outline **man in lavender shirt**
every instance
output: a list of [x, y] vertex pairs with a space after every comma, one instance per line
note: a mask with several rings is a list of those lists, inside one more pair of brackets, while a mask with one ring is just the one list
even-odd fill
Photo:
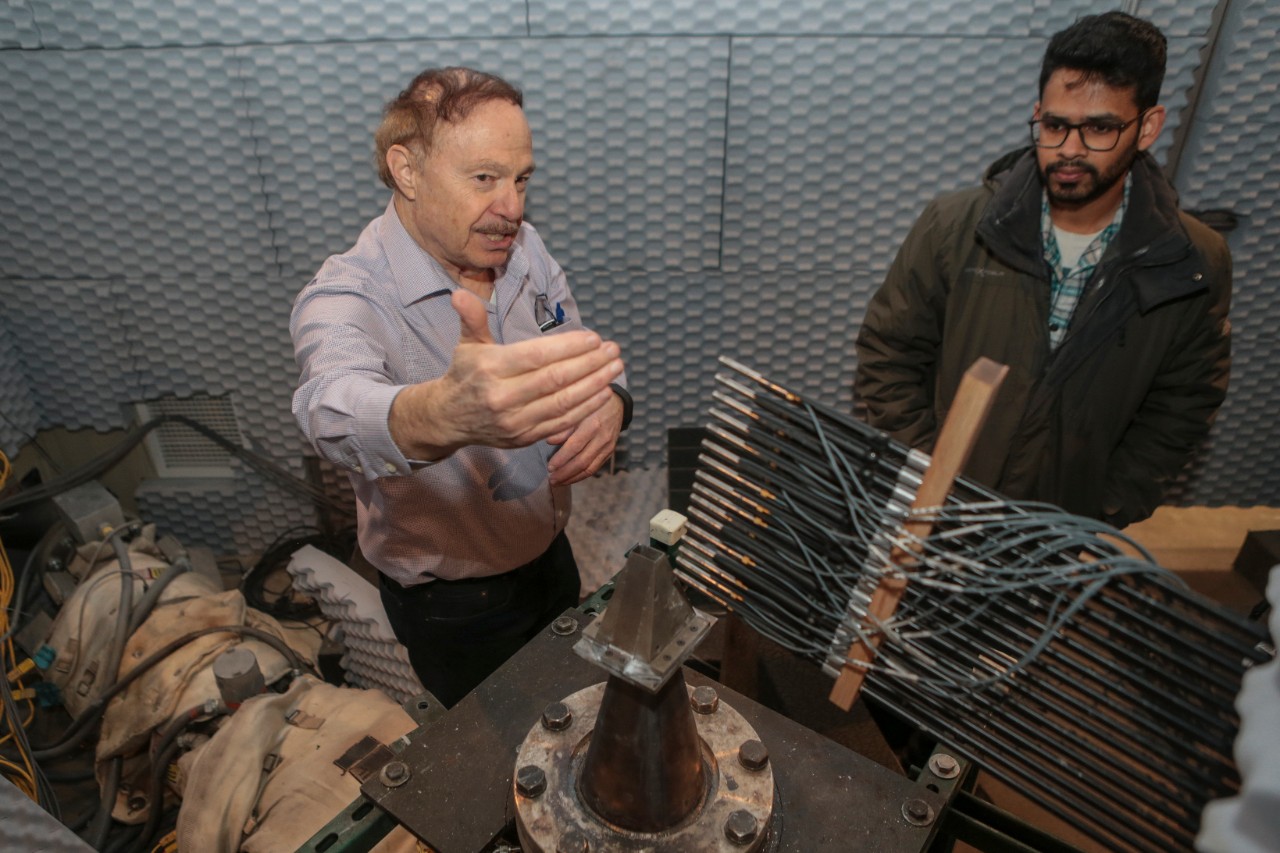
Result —
[[526, 188], [534, 169], [532, 140], [519, 91], [500, 78], [462, 67], [424, 70], [387, 106], [375, 138], [379, 175], [393, 195], [382, 216], [372, 221], [347, 253], [330, 257], [295, 301], [290, 327], [301, 374], [292, 409], [316, 451], [347, 471], [356, 492], [361, 560], [377, 569], [386, 613], [424, 686], [449, 708], [580, 596], [579, 576], [564, 530], [570, 511], [570, 485], [593, 474], [610, 457], [631, 410], [618, 346], [583, 327], [565, 276], [523, 214]]

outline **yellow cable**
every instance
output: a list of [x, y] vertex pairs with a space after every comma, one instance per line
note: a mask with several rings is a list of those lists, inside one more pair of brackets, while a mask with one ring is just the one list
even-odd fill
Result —
[[[18, 747], [22, 764], [18, 765], [5, 759], [0, 759], [3, 774], [31, 799], [39, 804], [39, 795], [36, 783], [36, 771], [30, 755], [14, 735], [14, 725], [26, 726], [34, 716], [34, 704], [27, 698], [29, 709], [28, 718], [19, 724], [16, 720], [9, 720], [6, 708], [0, 705], [0, 724], [10, 732], [0, 739], [0, 744], [12, 738]], [[14, 574], [2, 541], [0, 541], [0, 632], [9, 633], [9, 606], [15, 593], [15, 583]], [[11, 672], [9, 680], [15, 682], [16, 687], [15, 698], [26, 693], [20, 677], [31, 668], [23, 669], [23, 664], [19, 664], [11, 636], [0, 647], [0, 668]], [[0, 451], [0, 492], [4, 487], [12, 471], [12, 467], [6, 454]]]
[[0, 759], [0, 772], [25, 794], [33, 800], [37, 800], [36, 785], [33, 774], [23, 767], [14, 764], [6, 759]]
[[8, 672], [7, 676], [9, 681], [16, 682], [24, 675], [32, 670], [35, 666], [35, 662], [30, 658], [26, 658], [15, 667]]

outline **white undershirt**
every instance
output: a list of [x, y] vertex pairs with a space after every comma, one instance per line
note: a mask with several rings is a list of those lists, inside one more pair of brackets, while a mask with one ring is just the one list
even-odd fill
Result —
[[1066, 231], [1054, 224], [1053, 228], [1061, 259], [1062, 266], [1069, 271], [1076, 268], [1082, 255], [1089, 245], [1105, 228], [1089, 234], [1079, 234]]

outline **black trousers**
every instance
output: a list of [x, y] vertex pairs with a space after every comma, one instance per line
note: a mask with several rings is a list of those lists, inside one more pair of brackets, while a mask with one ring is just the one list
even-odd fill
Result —
[[456, 704], [567, 608], [578, 606], [581, 586], [577, 566], [567, 537], [562, 531], [540, 557], [505, 574], [452, 581], [437, 580], [408, 588], [380, 574], [380, 596], [397, 639], [406, 647], [411, 663], [422, 684], [447, 708]]

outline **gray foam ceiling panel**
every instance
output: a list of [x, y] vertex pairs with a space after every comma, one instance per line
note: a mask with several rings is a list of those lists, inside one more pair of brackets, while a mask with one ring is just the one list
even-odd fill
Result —
[[669, 33], [674, 34], [733, 33], [746, 35], [819, 33], [860, 35], [893, 33], [969, 35], [1025, 34], [1031, 24], [1031, 8], [1027, 0], [993, 0], [979, 7], [965, 0], [934, 0], [930, 2], [896, 3], [873, 0], [766, 0], [746, 3], [735, 0], [676, 0], [648, 3], [620, 3], [609, 0], [534, 0], [530, 4], [530, 31], [532, 35]]
[[1042, 41], [1029, 39], [987, 41], [982, 39], [735, 39], [730, 114], [724, 240], [726, 269], [850, 270], [859, 267], [885, 269], [914, 218], [929, 198], [942, 191], [976, 183], [989, 160], [1022, 142], [1033, 102]]
[[4, 303], [11, 334], [31, 382], [28, 393], [42, 414], [40, 427], [57, 424], [73, 429], [89, 426], [106, 429], [122, 425], [120, 406], [134, 390], [129, 380], [124, 341], [137, 335], [136, 322], [124, 323], [127, 301], [123, 299], [125, 284], [118, 280], [34, 280], [10, 291]]
[[282, 271], [305, 282], [329, 254], [349, 249], [368, 220], [381, 213], [390, 195], [374, 172], [372, 136], [384, 103], [424, 67], [464, 63], [503, 75], [524, 90], [539, 169], [531, 185], [527, 214], [563, 266], [703, 268], [717, 263], [728, 41], [701, 39], [671, 41], [630, 39], [604, 42], [539, 40], [520, 45], [505, 42], [411, 43], [370, 46], [304, 46], [246, 50], [248, 108], [260, 133], [264, 180]]
[[468, 0], [393, 1], [373, 4], [352, 0], [277, 3], [266, 0], [132, 0], [126, 3], [86, 3], [81, 0], [40, 0], [33, 5], [43, 47], [72, 49], [95, 48], [226, 45], [293, 42], [357, 42], [389, 39], [518, 36], [526, 33], [526, 3], [518, 0], [475, 3]]
[[[6, 301], [14, 339], [29, 372], [40, 380], [32, 383], [31, 394], [49, 422], [72, 428], [114, 428], [124, 424], [122, 404], [169, 395], [184, 397], [200, 393], [219, 394], [246, 387], [264, 403], [290, 390], [295, 369], [286, 328], [292, 293], [256, 280], [141, 280], [41, 281], [15, 291]], [[275, 449], [282, 452], [286, 446], [277, 442]]]
[[6, 9], [0, 10], [0, 50], [16, 48], [29, 49], [38, 49], [41, 45], [40, 33], [30, 6], [24, 3], [20, 5], [11, 1]]
[[[8, 455], [15, 454], [29, 436], [34, 434], [38, 428], [39, 420], [38, 410], [29, 390], [30, 386], [25, 369], [25, 354], [19, 351], [16, 339], [6, 318], [0, 316], [0, 416], [0, 451]], [[0, 282], [0, 293], [6, 293], [8, 289]], [[5, 296], [0, 301], [7, 304], [9, 299]]]
[[[850, 408], [854, 357], [851, 334], [866, 307], [864, 297], [850, 285], [850, 279], [869, 280], [865, 270], [849, 276], [822, 276], [807, 280], [804, 293], [796, 292], [794, 277], [786, 273], [671, 273], [658, 278], [637, 272], [613, 277], [608, 288], [574, 287], [585, 318], [594, 327], [621, 344], [635, 403], [635, 422], [622, 439], [628, 461], [650, 464], [663, 458], [668, 427], [703, 425], [714, 384], [718, 356], [726, 355], [762, 371], [782, 384], [834, 406]], [[633, 294], [643, 292], [649, 308], [637, 313]]]
[[[940, 191], [978, 184], [988, 164], [1005, 151], [1026, 145], [1026, 123], [1033, 113], [1043, 40], [1012, 39], [995, 42], [954, 39], [735, 39], [730, 114], [725, 223], [725, 268], [848, 270], [860, 265], [885, 270], [921, 207]], [[1170, 71], [1165, 88], [1170, 114], [1166, 130], [1152, 152], [1160, 158], [1170, 142], [1191, 82], [1198, 41], [1174, 40], [1170, 47]]]
[[6, 119], [0, 125], [0, 216], [9, 238], [0, 244], [0, 277], [61, 278], [245, 272], [264, 273], [272, 259], [270, 225], [261, 193], [254, 143], [239, 94], [238, 64], [229, 50], [175, 50], [88, 52], [0, 52], [0, 97]]
[[1280, 327], [1280, 280], [1276, 275], [1276, 247], [1280, 245], [1280, 166], [1276, 142], [1280, 135], [1280, 91], [1274, 84], [1280, 71], [1280, 8], [1275, 3], [1255, 0], [1233, 4], [1224, 24], [1224, 47], [1217, 52], [1179, 177], [1184, 204], [1196, 209], [1233, 211], [1241, 220], [1229, 238], [1234, 263], [1233, 336], [1233, 366], [1231, 387], [1213, 434], [1214, 450], [1202, 468], [1190, 494], [1200, 501], [1273, 504], [1280, 498], [1280, 456], [1274, 451], [1280, 439], [1275, 378], [1280, 372], [1276, 329]]
[[[703, 423], [719, 354], [727, 354], [833, 406], [851, 405], [852, 342], [868, 297], [924, 202], [939, 192], [975, 183], [992, 158], [1023, 141], [1045, 36], [1079, 16], [1115, 5], [1083, 0], [1025, 0], [978, 5], [951, 0], [898, 4], [856, 0], [609, 2], [437, 3], [369, 8], [344, 0], [300, 4], [159, 2], [108, 5], [44, 0], [0, 9], [0, 280], [6, 311], [0, 322], [0, 445], [12, 450], [40, 426], [117, 427], [128, 401], [168, 395], [231, 393], [255, 447], [300, 473], [302, 441], [288, 409], [296, 374], [286, 328], [292, 298], [328, 254], [345, 251], [388, 198], [373, 170], [371, 134], [383, 103], [424, 66], [463, 63], [500, 73], [524, 88], [539, 166], [526, 211], [566, 270], [588, 323], [622, 343], [637, 407], [636, 423], [622, 441], [628, 465], [649, 465], [663, 457], [667, 427]], [[1193, 205], [1233, 207], [1250, 216], [1231, 239], [1237, 262], [1237, 374], [1211, 452], [1188, 487], [1196, 501], [1277, 500], [1280, 475], [1273, 460], [1240, 472], [1234, 459], [1273, 459], [1273, 332], [1278, 301], [1268, 274], [1279, 237], [1276, 166], [1276, 11], [1260, 0], [1238, 0], [1222, 53], [1219, 85], [1200, 108], [1211, 129], [1188, 145], [1181, 188]], [[246, 552], [310, 513], [304, 504], [242, 469], [233, 483], [150, 487], [139, 502], [195, 535]], [[1169, 150], [1211, 17], [1213, 2], [1136, 4], [1170, 34], [1170, 68], [1163, 95], [1171, 117], [1156, 154]], [[918, 129], [944, 126], [952, 135], [938, 141]]]
[[1036, 32], [1046, 37], [1068, 26], [1082, 16], [1117, 10], [1125, 10], [1151, 21], [1170, 39], [1177, 37], [1203, 37], [1208, 31], [1215, 3], [1211, 0], [1146, 0], [1124, 3], [1113, 0], [1033, 0], [1033, 20]]

